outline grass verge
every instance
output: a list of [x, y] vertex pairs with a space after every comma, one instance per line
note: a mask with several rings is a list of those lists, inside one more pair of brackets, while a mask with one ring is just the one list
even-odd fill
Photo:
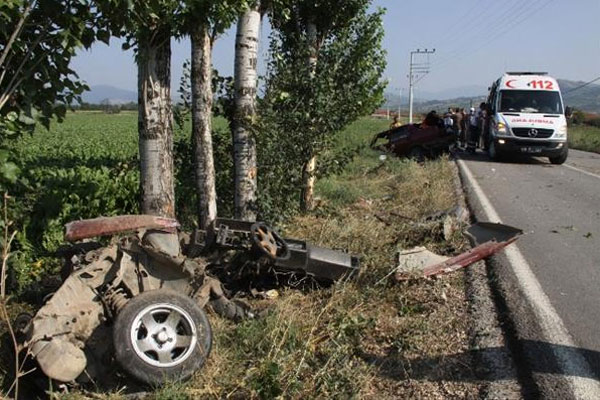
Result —
[[364, 141], [365, 149], [341, 174], [319, 182], [317, 190], [321, 206], [315, 213], [298, 217], [283, 227], [287, 236], [307, 239], [316, 244], [342, 249], [361, 255], [362, 271], [358, 281], [342, 283], [328, 289], [305, 293], [289, 289], [281, 291], [278, 299], [271, 302], [269, 315], [265, 319], [234, 325], [213, 315], [216, 344], [209, 363], [186, 388], [191, 397], [222, 398], [437, 398], [476, 398], [483, 384], [474, 377], [467, 336], [468, 320], [462, 273], [436, 280], [396, 284], [380, 281], [396, 266], [398, 249], [424, 244], [441, 253], [453, 254], [462, 250], [465, 244], [460, 236], [445, 242], [442, 232], [435, 229], [418, 228], [411, 222], [431, 213], [452, 207], [455, 203], [452, 167], [446, 158], [421, 165], [407, 160], [391, 159], [381, 162], [378, 154], [366, 149], [368, 139], [383, 123], [364, 120], [349, 128], [347, 141]]
[[[380, 160], [379, 155], [367, 148], [368, 140], [372, 134], [387, 127], [388, 122], [364, 119], [351, 126], [341, 138], [345, 143], [364, 144], [358, 156], [338, 175], [320, 181], [317, 188], [321, 206], [314, 213], [297, 217], [282, 228], [286, 236], [306, 239], [316, 244], [345, 250], [361, 256], [362, 271], [357, 280], [338, 284], [330, 288], [308, 292], [290, 289], [280, 290], [277, 300], [261, 301], [271, 310], [265, 318], [234, 324], [213, 314], [210, 316], [215, 340], [213, 351], [205, 367], [185, 384], [165, 387], [148, 396], [155, 399], [181, 399], [226, 398], [230, 399], [317, 398], [347, 399], [352, 398], [477, 398], [483, 384], [475, 378], [469, 351], [467, 305], [462, 274], [458, 273], [441, 279], [393, 284], [383, 278], [397, 265], [397, 250], [423, 244], [442, 254], [455, 254], [463, 250], [466, 244], [460, 235], [445, 241], [441, 227], [418, 225], [412, 223], [427, 215], [447, 209], [456, 204], [452, 166], [447, 158], [421, 164], [399, 159]], [[116, 392], [94, 397], [115, 399], [122, 397]], [[86, 398], [84, 393], [73, 393], [68, 398]]]
[[600, 153], [600, 128], [587, 125], [577, 125], [569, 128], [569, 147], [575, 149], [591, 152]]

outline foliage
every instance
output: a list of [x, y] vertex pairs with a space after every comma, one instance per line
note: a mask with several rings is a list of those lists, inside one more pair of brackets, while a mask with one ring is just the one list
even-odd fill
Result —
[[585, 122], [586, 116], [584, 112], [580, 110], [574, 110], [572, 114], [572, 116], [569, 122], [574, 125], [579, 125]]
[[[213, 69], [212, 74], [213, 109], [212, 112], [214, 117], [228, 117], [232, 111], [233, 103], [232, 95], [233, 85], [233, 78], [220, 76], [218, 70]], [[183, 127], [191, 112], [192, 91], [191, 86], [191, 61], [185, 60], [182, 67], [182, 75], [180, 79], [180, 83], [178, 89], [182, 102], [174, 108], [174, 117], [175, 121], [180, 128]]]
[[[109, 215], [139, 213], [139, 168], [137, 132], [137, 113], [124, 111], [118, 114], [106, 114], [102, 112], [83, 112], [69, 113], [67, 119], [61, 124], [52, 125], [49, 133], [24, 136], [9, 144], [9, 149], [23, 173], [19, 182], [11, 185], [10, 190], [16, 200], [11, 208], [19, 233], [16, 238], [11, 279], [15, 288], [22, 291], [54, 269], [59, 268], [54, 253], [63, 243], [63, 225], [71, 220]], [[195, 191], [193, 181], [192, 153], [189, 144], [189, 122], [182, 127], [175, 129], [175, 160], [177, 217], [186, 228], [192, 227], [195, 216]], [[219, 207], [223, 216], [231, 216], [233, 190], [230, 185], [232, 172], [231, 137], [225, 119], [218, 118], [213, 121]]]
[[21, 179], [10, 188], [16, 200], [11, 208], [12, 220], [16, 221], [19, 232], [15, 240], [12, 274], [12, 280], [17, 290], [22, 290], [57, 266], [57, 261], [51, 257], [63, 242], [63, 224], [75, 219], [138, 212], [139, 180], [136, 133], [137, 115], [132, 113], [110, 114], [81, 112], [77, 114], [70, 114], [65, 123], [53, 125], [49, 133], [24, 136], [9, 144], [9, 149], [22, 172]]
[[[92, 5], [90, 1], [58, 0], [37, 1], [33, 0], [5, 0], [0, 3], [0, 147], [5, 147], [7, 140], [16, 138], [25, 132], [33, 133], [37, 120], [48, 129], [52, 117], [61, 122], [69, 107], [75, 102], [80, 101], [80, 94], [89, 88], [79, 80], [77, 74], [69, 66], [76, 50], [83, 47], [88, 49], [96, 39], [108, 42], [109, 33], [99, 22], [97, 10]], [[5, 189], [7, 184], [15, 181], [19, 171], [15, 164], [9, 160], [8, 155], [2, 151], [0, 155], [0, 188]]]
[[591, 152], [600, 153], [600, 127], [596, 127], [583, 124], [581, 125], [577, 125], [569, 128], [568, 135], [569, 148]]
[[213, 41], [228, 28], [230, 27], [237, 18], [248, 6], [253, 1], [245, 0], [223, 0], [219, 1], [201, 0], [187, 0], [183, 2], [184, 4], [184, 16], [182, 20], [181, 32], [188, 35], [195, 26], [204, 25], [208, 27]]
[[[272, 217], [280, 210], [293, 211], [300, 196], [302, 166], [315, 154], [326, 154], [317, 172], [322, 176], [340, 169], [357, 152], [352, 147], [330, 151], [336, 135], [359, 117], [369, 113], [382, 103], [385, 83], [380, 80], [386, 64], [382, 41], [383, 37], [382, 10], [368, 14], [369, 0], [358, 0], [335, 7], [329, 2], [282, 2], [272, 8], [271, 17], [276, 28], [271, 37], [270, 56], [264, 96], [259, 102], [259, 120], [256, 127], [259, 173], [259, 206], [262, 213]], [[310, 16], [315, 17], [318, 29], [318, 61], [315, 71], [307, 60], [313, 50], [306, 37], [305, 23]]]

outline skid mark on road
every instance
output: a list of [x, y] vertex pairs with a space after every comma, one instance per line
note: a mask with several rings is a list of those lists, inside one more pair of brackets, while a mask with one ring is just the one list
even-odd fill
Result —
[[[558, 362], [574, 396], [579, 399], [600, 399], [600, 382], [590, 377], [594, 376], [585, 358], [577, 352], [572, 352], [567, 349], [577, 347], [559, 315], [554, 308], [518, 247], [513, 243], [504, 251], [523, 294], [531, 306], [543, 332], [544, 338], [552, 345], [552, 351]], [[489, 200], [475, 179], [464, 161], [459, 159], [458, 164], [463, 174], [479, 201], [485, 215], [489, 221], [501, 223], [501, 219]]]

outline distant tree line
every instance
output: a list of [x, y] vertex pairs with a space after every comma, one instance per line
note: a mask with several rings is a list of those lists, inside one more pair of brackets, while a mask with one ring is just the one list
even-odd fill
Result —
[[102, 111], [106, 113], [118, 113], [122, 111], [138, 111], [138, 105], [136, 102], [118, 103], [112, 103], [104, 101], [99, 103], [91, 103], [82, 101], [82, 102], [73, 106], [73, 110], [90, 111]]

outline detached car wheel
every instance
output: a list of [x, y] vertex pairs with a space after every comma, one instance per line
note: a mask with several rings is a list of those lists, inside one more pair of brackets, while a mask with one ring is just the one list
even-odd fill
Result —
[[208, 319], [204, 311], [190, 298], [170, 290], [155, 290], [142, 293], [129, 301], [117, 316], [113, 329], [113, 337], [116, 359], [123, 369], [133, 377], [142, 382], [153, 386], [172, 381], [185, 380], [204, 365], [211, 349], [212, 333]]

